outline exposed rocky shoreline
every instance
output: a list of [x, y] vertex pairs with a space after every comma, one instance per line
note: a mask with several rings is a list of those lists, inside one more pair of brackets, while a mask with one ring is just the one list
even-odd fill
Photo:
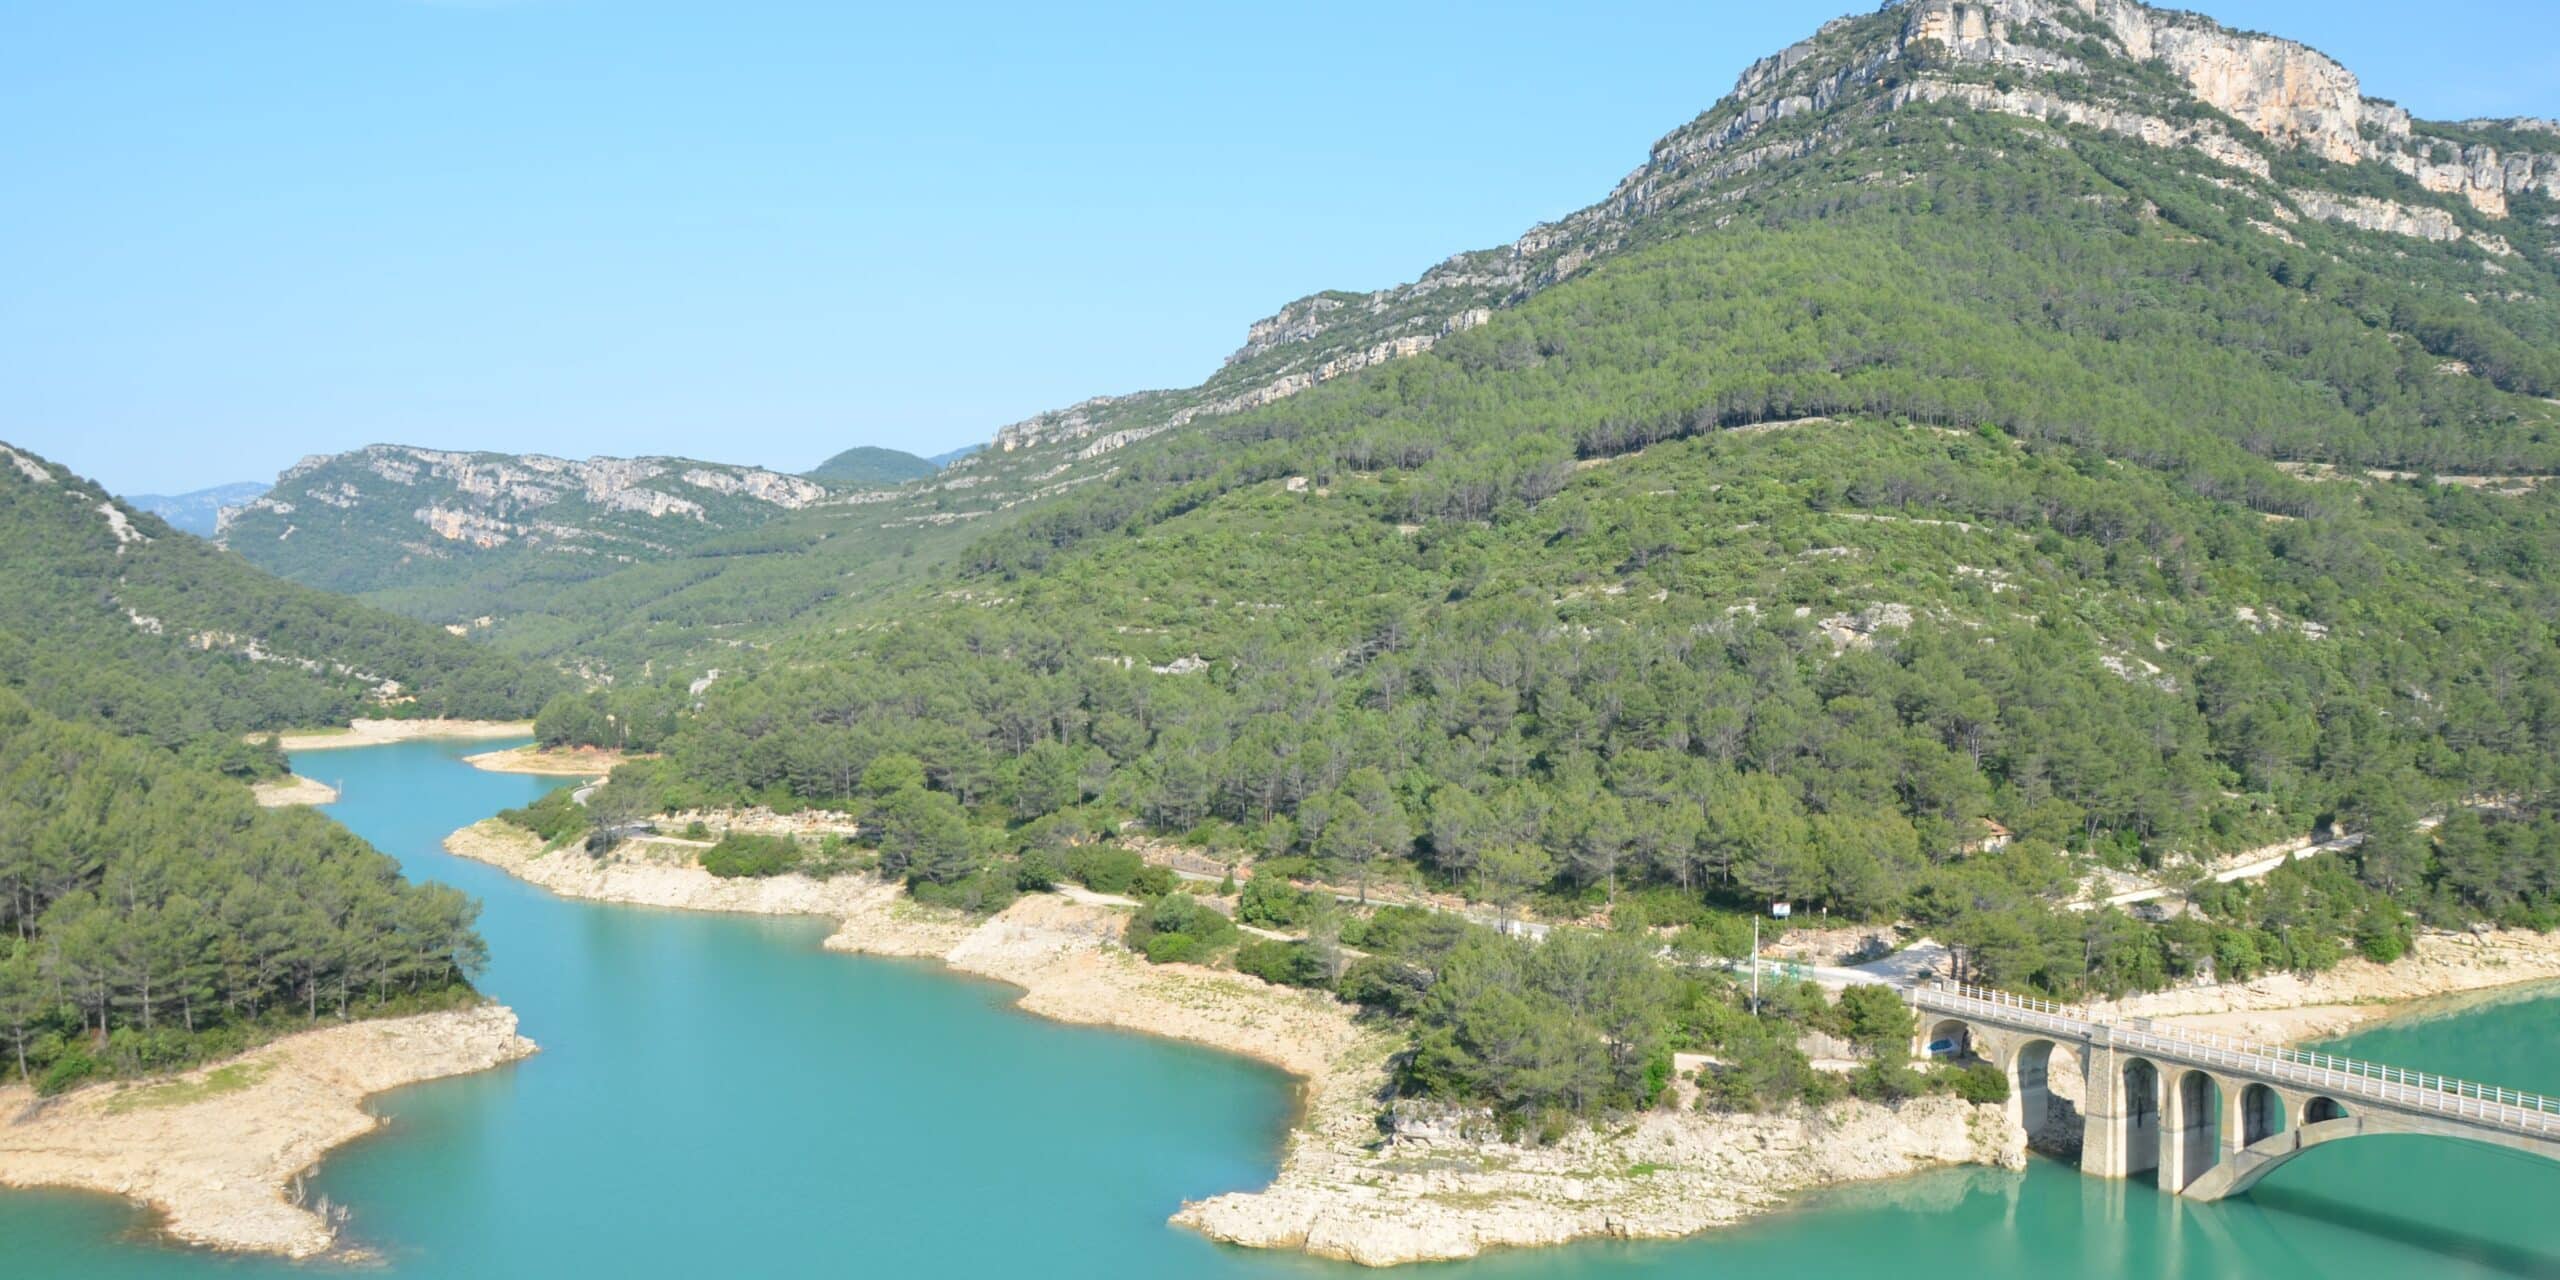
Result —
[[1857, 1101], [1757, 1118], [1656, 1112], [1619, 1131], [1583, 1131], [1543, 1148], [1416, 1130], [1384, 1143], [1376, 1117], [1400, 1037], [1356, 1023], [1349, 1007], [1327, 996], [1273, 986], [1227, 970], [1148, 963], [1117, 946], [1126, 916], [1103, 903], [1031, 894], [985, 922], [926, 907], [874, 878], [721, 880], [699, 869], [685, 846], [639, 843], [600, 861], [571, 850], [544, 854], [533, 836], [490, 821], [454, 833], [445, 846], [566, 896], [651, 906], [838, 917], [830, 950], [939, 960], [955, 971], [1021, 987], [1021, 1008], [1047, 1018], [1166, 1036], [1257, 1059], [1302, 1078], [1308, 1103], [1271, 1188], [1186, 1204], [1173, 1221], [1230, 1244], [1293, 1249], [1374, 1265], [1469, 1257], [1489, 1248], [1554, 1244], [1589, 1237], [1677, 1237], [1767, 1211], [1802, 1189], [1964, 1163], [2021, 1164], [2025, 1140], [1996, 1107], [1972, 1107], [1945, 1096], [1915, 1100], [1895, 1110]]
[[471, 755], [464, 758], [465, 763], [482, 770], [543, 776], [601, 778], [630, 756], [607, 749], [588, 747], [546, 748], [536, 743]]
[[284, 778], [254, 783], [252, 789], [256, 802], [263, 807], [275, 808], [302, 805], [320, 805], [335, 802], [339, 797], [339, 791], [330, 785], [296, 774], [289, 774]]
[[2449, 995], [2560, 979], [2560, 935], [2506, 930], [2475, 933], [2421, 933], [2409, 954], [2386, 966], [2353, 956], [2327, 972], [2308, 975], [2277, 973], [2244, 982], [2152, 992], [2092, 1006], [2092, 1011], [2107, 1018], [2150, 1017], [2190, 1029], [2210, 1031], [2271, 1043], [2326, 1039], [2404, 1012], [2410, 1003]]
[[[1098, 895], [1031, 894], [983, 922], [915, 903], [898, 887], [867, 876], [722, 880], [702, 871], [683, 842], [636, 842], [599, 861], [572, 850], [544, 854], [535, 837], [491, 820], [454, 833], [445, 846], [566, 896], [661, 907], [838, 918], [830, 950], [938, 960], [955, 971], [1021, 987], [1021, 1008], [1044, 1017], [1177, 1038], [1263, 1061], [1301, 1078], [1307, 1099], [1271, 1187], [1186, 1203], [1172, 1221], [1232, 1245], [1294, 1249], [1369, 1265], [1461, 1259], [1495, 1248], [1552, 1245], [1590, 1237], [1673, 1239], [1777, 1209], [1804, 1191], [1952, 1166], [2022, 1167], [2026, 1137], [1996, 1105], [1974, 1106], [1941, 1094], [1889, 1107], [1854, 1099], [1756, 1117], [1656, 1111], [1609, 1130], [1583, 1128], [1548, 1146], [1507, 1143], [1471, 1131], [1462, 1115], [1406, 1106], [1385, 1126], [1378, 1119], [1399, 1037], [1358, 1023], [1343, 1003], [1219, 969], [1149, 964], [1116, 945], [1127, 918]], [[2108, 1015], [2156, 1017], [2268, 1039], [2318, 1038], [2390, 1013], [2406, 1001], [2560, 976], [2560, 936], [2503, 934], [2422, 936], [2413, 955], [2388, 968], [2355, 959], [2326, 974], [2151, 994], [2103, 1008]]]
[[528, 736], [532, 733], [532, 722], [449, 719], [358, 719], [353, 720], [345, 729], [326, 729], [278, 735], [280, 749], [291, 752], [363, 747], [421, 739], [486, 739]]
[[295, 1180], [333, 1150], [382, 1124], [362, 1103], [374, 1094], [430, 1080], [483, 1070], [532, 1055], [537, 1046], [517, 1032], [516, 1015], [499, 1005], [329, 1026], [279, 1039], [231, 1059], [162, 1080], [94, 1085], [48, 1100], [22, 1087], [0, 1088], [0, 1186], [78, 1188], [123, 1196], [146, 1204], [158, 1213], [169, 1236], [224, 1250], [272, 1253], [300, 1259], [328, 1253], [336, 1244], [335, 1223], [294, 1198]]

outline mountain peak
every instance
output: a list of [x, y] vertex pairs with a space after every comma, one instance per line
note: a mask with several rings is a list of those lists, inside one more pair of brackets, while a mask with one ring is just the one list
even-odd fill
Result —
[[[2423, 126], [2400, 106], [2363, 97], [2358, 77], [2335, 60], [2297, 41], [2226, 28], [2204, 16], [2119, 0], [1898, 0], [1880, 9], [1827, 22], [1811, 37], [1751, 64], [1723, 100], [1655, 143], [1645, 162], [1601, 201], [1497, 248], [1453, 255], [1410, 283], [1366, 293], [1326, 291], [1295, 300], [1249, 328], [1245, 342], [1201, 388], [1099, 397], [999, 429], [996, 454], [1076, 441], [1069, 466], [1202, 417], [1260, 407], [1347, 373], [1419, 352], [1641, 240], [1680, 229], [1684, 210], [1713, 210], [1758, 170], [1823, 151], [1853, 119], [1917, 109], [1990, 112], [2113, 133], [2156, 147], [2181, 149], [2265, 182], [2281, 153], [2336, 165], [2382, 164], [2497, 221], [2518, 193], [2560, 197], [2560, 126], [2537, 120]], [[2305, 208], [2314, 217], [2439, 241], [2464, 236], [2446, 212], [2315, 190]]]

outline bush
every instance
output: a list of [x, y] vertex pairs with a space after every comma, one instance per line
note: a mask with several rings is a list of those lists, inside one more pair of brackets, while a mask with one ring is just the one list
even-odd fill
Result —
[[1147, 901], [1154, 901], [1172, 893], [1181, 882], [1177, 874], [1168, 867], [1149, 865], [1142, 867], [1129, 886], [1128, 891], [1131, 895]]
[[1236, 924], [1218, 911], [1191, 898], [1187, 893], [1168, 893], [1134, 916], [1125, 939], [1128, 946], [1160, 964], [1180, 960], [1204, 960], [1237, 938]]
[[499, 821], [530, 832], [543, 840], [547, 846], [558, 846], [588, 827], [589, 819], [586, 809], [571, 798], [576, 787], [564, 784], [529, 805], [505, 810], [496, 815]]
[[1988, 1063], [1972, 1063], [1952, 1070], [1942, 1068], [1938, 1073], [1939, 1078], [1945, 1080], [1950, 1091], [1966, 1102], [1978, 1104], [2006, 1102], [2010, 1092], [2009, 1080], [2000, 1069]]
[[731, 832], [700, 856], [701, 866], [712, 875], [723, 878], [765, 878], [796, 870], [802, 861], [802, 852], [796, 841], [786, 837], [760, 836]]
[[2357, 925], [2354, 939], [2358, 952], [2375, 963], [2388, 964], [2400, 958], [2408, 948], [2407, 919], [2396, 909], [2380, 903], [2368, 909]]
[[1277, 985], [1322, 989], [1331, 985], [1330, 966], [1316, 948], [1305, 943], [1268, 940], [1256, 940], [1240, 947], [1234, 959], [1235, 968], [1239, 971]]
[[1282, 877], [1262, 871], [1245, 883], [1239, 895], [1238, 917], [1242, 922], [1274, 929], [1291, 929], [1305, 926], [1317, 918], [1329, 904], [1322, 894], [1297, 888]]
[[983, 916], [992, 914], [1011, 904], [1019, 895], [1013, 869], [1008, 867], [987, 867], [962, 879], [946, 882], [915, 880], [909, 881], [909, 891], [917, 902]]
[[1043, 892], [1053, 889], [1066, 874], [1055, 854], [1046, 848], [1031, 848], [1022, 853], [1015, 866], [1015, 882], [1019, 890], [1026, 892]]
[[1858, 985], [1843, 989], [1834, 1008], [1834, 1028], [1847, 1039], [1872, 1053], [1880, 1055], [1889, 1050], [1906, 1050], [1914, 1032], [1914, 1020], [1910, 1009], [1894, 989], [1880, 985]]
[[1118, 846], [1095, 844], [1077, 848], [1068, 853], [1066, 875], [1099, 893], [1121, 893], [1129, 889], [1146, 865], [1135, 852]]
[[1200, 940], [1181, 932], [1150, 935], [1143, 945], [1143, 954], [1152, 963], [1161, 964], [1191, 961], [1206, 950]]
[[50, 1096], [66, 1092], [101, 1072], [101, 1066], [85, 1047], [75, 1043], [67, 1045], [37, 1081], [36, 1090], [40, 1096]]
[[1373, 955], [1352, 962], [1337, 981], [1336, 990], [1343, 997], [1367, 1008], [1401, 1018], [1412, 1017], [1429, 991], [1433, 975], [1429, 969], [1413, 962]]

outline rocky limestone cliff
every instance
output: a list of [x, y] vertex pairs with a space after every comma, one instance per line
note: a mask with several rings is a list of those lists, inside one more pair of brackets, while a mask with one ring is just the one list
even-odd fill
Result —
[[217, 538], [269, 571], [340, 591], [412, 584], [418, 566], [450, 561], [460, 555], [517, 554], [534, 548], [614, 563], [665, 556], [693, 542], [817, 504], [832, 496], [825, 486], [804, 478], [762, 469], [660, 457], [568, 459], [376, 445], [345, 454], [309, 456], [287, 471], [266, 495], [223, 513]]
[[[2560, 127], [2544, 121], [2477, 121], [2453, 130], [2550, 144], [2506, 147], [2433, 133], [2399, 106], [2363, 97], [2358, 77], [2334, 60], [2296, 41], [2226, 29], [2204, 17], [2123, 0], [1901, 0], [1877, 12], [1835, 20], [1808, 39], [1751, 65], [1713, 109], [1669, 135], [1601, 202], [1557, 222], [1533, 227], [1507, 247], [1452, 256], [1409, 284], [1365, 293], [1325, 292], [1297, 300], [1249, 327], [1244, 342], [1200, 391], [1101, 397], [999, 429], [993, 441], [999, 454], [1075, 440], [1084, 461], [1197, 419], [1266, 405], [1347, 372], [1418, 353], [1640, 238], [1645, 225], [1767, 165], [1816, 151], [1825, 137], [1802, 124], [1830, 113], [1949, 105], [2101, 130], [2159, 147], [2189, 150], [2219, 165], [2266, 179], [2271, 150], [2296, 152], [2335, 164], [2379, 163], [2408, 175], [2424, 190], [2460, 198], [2486, 219], [2504, 218], [2516, 193], [2560, 197]], [[2448, 212], [2299, 188], [2288, 194], [2306, 215], [2368, 230], [2445, 242], [2466, 236]], [[2168, 70], [2185, 89], [2179, 100], [2163, 100], [2120, 70], [2142, 64]]]
[[347, 480], [312, 485], [306, 481], [325, 468], [349, 464], [401, 488], [448, 491], [449, 495], [481, 502], [431, 500], [413, 510], [413, 518], [441, 539], [492, 547], [536, 530], [532, 524], [510, 522], [499, 514], [540, 510], [573, 495], [598, 508], [635, 513], [653, 519], [706, 517], [703, 503], [675, 493], [680, 487], [745, 498], [783, 510], [797, 510], [827, 497], [827, 489], [803, 478], [754, 468], [718, 467], [664, 458], [566, 460], [542, 455], [515, 456], [444, 451], [376, 444], [351, 455], [311, 455], [283, 473], [272, 492], [225, 514], [225, 529], [252, 511], [292, 515], [296, 499], [347, 509], [364, 502], [366, 493]]
[[[2528, 191], [2560, 197], [2560, 135], [2549, 152], [2513, 151], [2428, 134], [2403, 107], [2362, 96], [2359, 78], [2331, 58], [2295, 41], [2228, 30], [2197, 14], [2158, 9], [2128, 0], [1913, 0], [1903, 47], [1935, 41], [1956, 61], [2077, 70], [2078, 62], [2045, 42], [2095, 37], [2092, 23], [2101, 25], [2112, 51], [2138, 62], [2155, 62], [2178, 75], [2196, 101], [2232, 119], [2272, 143], [2340, 164], [2374, 161], [2406, 173], [2430, 191], [2460, 196], [2492, 219], [2506, 216], [2508, 195]], [[2509, 132], [2555, 132], [2547, 122], [2523, 121], [2506, 126]]]

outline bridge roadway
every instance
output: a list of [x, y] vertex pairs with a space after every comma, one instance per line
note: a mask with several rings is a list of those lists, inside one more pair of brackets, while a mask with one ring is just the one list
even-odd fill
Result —
[[2300, 1153], [2333, 1141], [2375, 1134], [2427, 1134], [2486, 1143], [2560, 1161], [2560, 1099], [2302, 1050], [2158, 1026], [2140, 1019], [2118, 1024], [2096, 1020], [2068, 1006], [1943, 982], [1921, 982], [1901, 988], [1918, 1015], [1919, 1047], [1951, 1041], [1962, 1055], [1993, 1064], [2010, 1079], [2010, 1113], [2033, 1135], [2050, 1127], [2056, 1111], [2048, 1085], [2056, 1048], [2067, 1049], [2081, 1071], [2082, 1170], [2095, 1176], [2120, 1178], [2156, 1168], [2161, 1188], [2201, 1201], [2240, 1193]]

